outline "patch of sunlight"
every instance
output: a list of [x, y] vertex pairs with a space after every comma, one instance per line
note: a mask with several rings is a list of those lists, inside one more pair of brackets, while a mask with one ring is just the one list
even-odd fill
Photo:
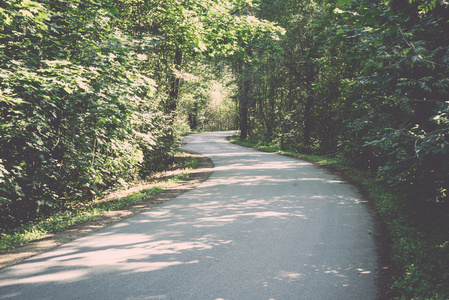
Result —
[[186, 262], [178, 261], [173, 261], [167, 262], [163, 261], [155, 262], [128, 262], [121, 267], [122, 270], [127, 271], [131, 274], [146, 272], [150, 272], [159, 270], [174, 266], [193, 264], [195, 264], [199, 263], [199, 260], [194, 260]]
[[225, 177], [215, 178], [212, 180], [206, 181], [202, 186], [207, 187], [221, 185], [231, 185], [233, 184], [246, 186], [249, 185], [258, 185], [270, 183], [285, 183], [291, 181], [295, 181], [295, 179], [277, 178], [277, 179], [270, 175], [266, 175], [262, 176], [243, 176]]
[[272, 211], [265, 211], [263, 212], [237, 213], [235, 214], [219, 216], [215, 216], [200, 218], [195, 221], [199, 223], [192, 226], [197, 227], [209, 227], [218, 226], [237, 221], [237, 219], [244, 217], [250, 217], [254, 219], [273, 218], [286, 219], [289, 217], [299, 217], [303, 219], [307, 219], [306, 215], [299, 213], [287, 213]]
[[274, 279], [279, 280], [290, 282], [296, 281], [304, 277], [304, 275], [300, 273], [284, 271], [280, 271], [274, 278]]
[[[245, 163], [231, 164], [223, 166], [218, 166], [214, 168], [214, 171], [218, 171], [241, 170], [257, 170], [262, 169], [267, 170], [271, 170], [275, 169], [280, 170], [292, 169], [296, 168], [300, 165], [302, 164], [295, 162], [290, 163], [285, 161], [267, 161], [269, 162], [261, 163], [253, 164], [253, 165]], [[259, 160], [254, 160], [257, 161]]]
[[340, 268], [333, 269], [329, 267], [325, 268], [328, 270], [324, 271], [324, 274], [329, 274], [334, 275], [338, 277], [342, 277], [345, 278], [349, 276], [342, 274], [342, 269]]
[[6, 286], [20, 283], [21, 284], [32, 284], [50, 282], [65, 282], [63, 283], [70, 282], [79, 281], [83, 279], [89, 272], [89, 270], [70, 270], [72, 271], [54, 272], [55, 273], [41, 275], [22, 278], [18, 280], [16, 279], [10, 279], [4, 280], [0, 283], [0, 287], [2, 286]]
[[296, 180], [301, 181], [328, 181], [324, 178], [299, 178]]

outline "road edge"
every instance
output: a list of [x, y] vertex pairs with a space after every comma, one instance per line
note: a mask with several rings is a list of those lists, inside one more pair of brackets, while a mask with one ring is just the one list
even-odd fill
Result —
[[349, 184], [356, 188], [361, 198], [362, 202], [366, 207], [373, 218], [375, 229], [373, 237], [376, 246], [376, 250], [378, 257], [378, 268], [376, 271], [376, 284], [379, 290], [377, 299], [389, 299], [390, 287], [394, 280], [395, 270], [393, 262], [392, 242], [388, 228], [385, 222], [378, 213], [375, 208], [374, 199], [369, 196], [369, 194], [360, 182], [353, 180], [343, 173], [334, 167], [305, 158], [292, 155], [273, 152], [246, 145], [241, 145], [232, 141], [228, 138], [229, 142], [240, 146], [258, 151], [274, 154], [304, 161], [310, 163], [316, 167], [323, 169], [330, 173], [340, 177], [346, 184]]
[[195, 188], [208, 179], [213, 172], [214, 165], [211, 159], [198, 153], [182, 148], [181, 150], [188, 153], [197, 159], [197, 165], [194, 169], [189, 171], [189, 175], [187, 179], [178, 183], [172, 187], [165, 189], [159, 193], [143, 201], [135, 203], [125, 209], [109, 212], [90, 221], [81, 223], [62, 231], [50, 234], [44, 237], [13, 249], [0, 252], [0, 270], [12, 266], [32, 257], [45, 252], [109, 226], [156, 206], [171, 200]]

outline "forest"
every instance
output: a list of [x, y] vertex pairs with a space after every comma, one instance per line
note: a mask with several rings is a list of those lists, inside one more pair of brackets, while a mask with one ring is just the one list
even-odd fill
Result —
[[[338, 158], [352, 168], [369, 173], [383, 186], [397, 196], [396, 205], [406, 212], [420, 236], [432, 236], [426, 245], [435, 261], [427, 269], [419, 266], [425, 256], [412, 263], [401, 263], [400, 254], [396, 259], [399, 269], [391, 288], [395, 297], [405, 299], [447, 299], [449, 274], [449, 124], [449, 3], [445, 0], [77, 0], [2, 0], [0, 4], [0, 220], [2, 235], [12, 229], [66, 207], [68, 203], [87, 203], [114, 187], [125, 187], [133, 181], [143, 179], [170, 164], [182, 133], [191, 131], [240, 130], [240, 139], [276, 146], [283, 150]], [[404, 236], [397, 235], [395, 247], [413, 248], [415, 244]]]

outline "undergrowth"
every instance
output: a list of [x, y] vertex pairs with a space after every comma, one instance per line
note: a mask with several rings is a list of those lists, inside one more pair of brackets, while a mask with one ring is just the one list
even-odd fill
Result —
[[260, 141], [254, 140], [241, 140], [237, 135], [230, 138], [231, 142], [265, 151], [297, 157], [323, 165], [337, 171], [361, 188], [366, 195], [372, 200], [375, 211], [380, 216], [381, 220], [386, 226], [391, 242], [392, 262], [391, 271], [387, 280], [391, 283], [388, 290], [382, 299], [449, 299], [449, 233], [441, 226], [434, 226], [425, 228], [414, 220], [414, 216], [420, 212], [406, 201], [408, 200], [402, 195], [396, 194], [377, 180], [374, 174], [353, 168], [348, 162], [341, 158], [313, 155], [309, 155], [286, 151], [281, 151], [277, 144], [267, 145]]
[[195, 167], [197, 163], [196, 158], [189, 156], [188, 160], [179, 165], [175, 165], [175, 168], [187, 171], [163, 180], [149, 188], [137, 191], [125, 196], [110, 198], [102, 198], [87, 204], [75, 203], [77, 202], [67, 204], [64, 210], [53, 214], [52, 215], [23, 225], [7, 233], [1, 233], [0, 246], [0, 250], [8, 250], [27, 243], [44, 237], [45, 235], [67, 229], [77, 224], [92, 220], [110, 211], [123, 209], [134, 203], [143, 201], [174, 185], [179, 182], [185, 180], [188, 176], [187, 170]]

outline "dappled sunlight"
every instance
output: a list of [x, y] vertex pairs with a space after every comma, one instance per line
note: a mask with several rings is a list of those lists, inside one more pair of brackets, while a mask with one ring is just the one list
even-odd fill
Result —
[[[115, 272], [134, 273], [151, 272], [175, 266], [200, 263], [198, 259], [185, 261], [176, 260], [176, 256], [185, 251], [193, 251], [208, 250], [221, 245], [232, 244], [233, 240], [226, 240], [218, 238], [213, 234], [206, 234], [200, 237], [192, 239], [184, 239], [179, 232], [165, 231], [155, 235], [104, 233], [99, 235], [95, 239], [83, 238], [75, 245], [66, 245], [58, 251], [42, 255], [47, 257], [44, 264], [42, 259], [32, 259], [25, 263], [14, 267], [15, 271], [10, 273], [9, 279], [0, 281], [0, 287], [12, 284], [17, 285], [56, 282], [60, 284], [65, 283], [85, 280], [94, 273], [104, 270], [114, 269]], [[179, 236], [179, 239], [159, 239], [163, 236]], [[60, 265], [64, 265], [66, 271], [58, 271]], [[51, 270], [50, 274], [42, 274]], [[158, 255], [162, 259], [157, 259]]]
[[229, 222], [235, 222], [239, 218], [246, 217], [250, 217], [250, 220], [254, 219], [269, 218], [274, 218], [285, 219], [293, 216], [305, 218], [305, 216], [301, 214], [284, 213], [272, 211], [266, 211], [264, 212], [240, 213], [229, 215], [219, 216], [215, 216], [197, 219], [198, 224], [192, 225], [196, 227], [213, 226], [219, 226]]
[[[20, 280], [20, 284], [34, 284], [38, 283], [59, 282], [71, 282], [82, 279], [88, 277], [89, 271], [85, 269], [83, 270], [75, 270], [67, 271], [53, 272], [53, 273], [34, 276], [24, 278]], [[0, 287], [9, 285], [10, 284], [17, 284], [16, 280], [13, 278], [9, 279], [5, 279], [0, 282]]]
[[324, 274], [330, 274], [340, 277], [347, 277], [346, 275], [342, 274], [340, 269], [333, 269], [328, 267], [326, 271], [324, 271]]
[[334, 182], [332, 181], [327, 180], [324, 178], [311, 178], [301, 177], [303, 178], [299, 178], [295, 180], [302, 181], [319, 181], [330, 182]]
[[[364, 269], [351, 266], [344, 266], [338, 262], [331, 265], [326, 265], [322, 264], [318, 265], [310, 264], [304, 264], [301, 268], [294, 270], [280, 270], [272, 273], [271, 276], [267, 276], [259, 280], [259, 285], [263, 288], [271, 288], [278, 285], [278, 281], [284, 284], [293, 284], [296, 286], [301, 288], [302, 297], [300, 298], [309, 299], [313, 298], [316, 294], [312, 287], [309, 290], [310, 282], [324, 283], [321, 285], [312, 285], [310, 286], [316, 286], [322, 289], [327, 289], [331, 290], [336, 287], [343, 289], [352, 289], [354, 285], [354, 277], [357, 277], [363, 280], [363, 276], [368, 276], [367, 279], [372, 276], [372, 272]], [[344, 299], [352, 299], [352, 297], [345, 296]], [[314, 257], [311, 253], [309, 257]], [[339, 297], [334, 297], [339, 299]]]
[[241, 153], [236, 154], [232, 152], [210, 155], [216, 158], [217, 164], [214, 168], [214, 171], [227, 171], [231, 170], [235, 171], [242, 170], [288, 170], [295, 169], [299, 167], [307, 167], [314, 166], [310, 163], [299, 160], [287, 160], [281, 156], [269, 153], [256, 153], [253, 152]]
[[337, 290], [340, 295], [350, 295], [355, 288], [373, 280], [375, 273], [372, 241], [367, 228], [371, 229], [359, 195], [339, 178], [306, 162], [277, 155], [249, 150], [223, 141], [224, 133], [212, 133], [196, 137], [212, 137], [213, 143], [207, 138], [188, 137], [188, 149], [210, 154], [215, 166], [213, 173], [206, 182], [179, 197], [104, 229], [6, 270], [0, 277], [0, 287], [8, 287], [4, 294], [16, 292], [19, 298], [30, 298], [34, 290], [55, 285], [74, 287], [64, 299], [69, 299], [75, 289], [84, 291], [77, 298], [86, 298], [89, 289], [101, 281], [107, 281], [114, 294], [107, 289], [101, 291], [118, 299], [130, 299], [123, 289], [137, 291], [135, 299], [242, 299], [246, 297], [257, 299], [287, 299], [282, 296], [286, 289], [306, 299], [312, 299], [318, 290], [325, 290], [332, 296]]
[[337, 202], [337, 204], [341, 205], [356, 204], [360, 204], [364, 202], [360, 199], [360, 198], [340, 196], [336, 196]]
[[213, 152], [209, 153], [204, 153], [202, 154], [208, 157], [220, 158], [224, 158], [228, 160], [232, 164], [233, 161], [240, 161], [245, 160], [245, 162], [258, 162], [257, 157], [257, 156], [253, 154], [254, 155], [249, 156], [250, 152], [246, 151], [244, 152], [240, 151], [236, 151], [232, 146], [227, 149], [221, 148], [221, 150], [228, 150], [228, 152], [220, 153]]
[[341, 267], [338, 263], [334, 266], [326, 265], [310, 265], [306, 264], [301, 268], [303, 272], [281, 270], [274, 274], [271, 278], [267, 278], [261, 282], [261, 286], [268, 287], [275, 281], [280, 281], [302, 285], [309, 281], [311, 277], [319, 281], [324, 277], [329, 276], [333, 277], [334, 286], [347, 287], [352, 287], [351, 278], [354, 276], [367, 276], [372, 275], [372, 271], [361, 268], [357, 268], [352, 266], [348, 267]]
[[74, 265], [95, 266], [121, 264], [131, 261], [146, 260], [152, 257], [160, 255], [168, 255], [179, 254], [184, 251], [199, 250], [206, 250], [218, 245], [232, 243], [232, 240], [227, 240], [217, 239], [213, 234], [209, 234], [193, 239], [185, 239], [181, 236], [177, 239], [160, 239], [172, 236], [178, 236], [178, 232], [173, 233], [169, 231], [161, 233], [159, 237], [140, 235], [139, 241], [132, 238], [128, 240], [127, 234], [113, 234], [109, 242], [101, 241], [102, 248], [95, 247], [94, 245], [88, 246], [84, 244], [80, 244], [81, 248], [89, 247], [89, 256], [82, 253], [78, 253], [63, 257], [59, 257], [57, 261], [67, 261], [69, 265]]
[[131, 262], [133, 261], [128, 262], [122, 266], [121, 265], [120, 270], [124, 271], [123, 275], [130, 274], [146, 272], [151, 272], [164, 269], [170, 267], [178, 266], [183, 265], [196, 264], [200, 262], [198, 260], [194, 260], [192, 261], [185, 262], [179, 261], [157, 262]]
[[281, 271], [282, 272], [278, 272], [278, 274], [273, 279], [280, 280], [291, 282], [296, 281], [304, 277], [306, 275], [299, 273], [295, 272]]
[[[148, 218], [137, 221], [144, 223], [152, 222], [165, 223], [171, 228], [178, 228], [182, 230], [183, 226], [204, 227], [223, 226], [227, 225], [234, 226], [234, 223], [244, 223], [253, 222], [259, 219], [288, 220], [290, 218], [308, 219], [306, 213], [304, 213], [303, 206], [299, 206], [294, 197], [286, 198], [275, 197], [270, 199], [250, 199], [245, 201], [240, 197], [237, 196], [226, 201], [221, 201], [213, 200], [207, 201], [208, 197], [204, 195], [205, 202], [194, 202], [180, 207], [176, 204], [171, 205], [167, 204], [161, 212], [151, 211], [144, 213]], [[175, 210], [179, 211], [179, 214], [168, 213]], [[189, 216], [194, 214], [195, 218], [189, 218]], [[273, 206], [277, 208], [274, 211]]]
[[[262, 182], [266, 184], [267, 183], [276, 183], [288, 181], [288, 180], [277, 179], [272, 177], [273, 176], [266, 176], [260, 175], [262, 176], [243, 176], [227, 178], [227, 177], [216, 178], [215, 180], [210, 182], [207, 182], [203, 185], [207, 186], [222, 185], [231, 185], [235, 184], [242, 185], [257, 185], [261, 183]], [[290, 180], [293, 181], [293, 179]]]

